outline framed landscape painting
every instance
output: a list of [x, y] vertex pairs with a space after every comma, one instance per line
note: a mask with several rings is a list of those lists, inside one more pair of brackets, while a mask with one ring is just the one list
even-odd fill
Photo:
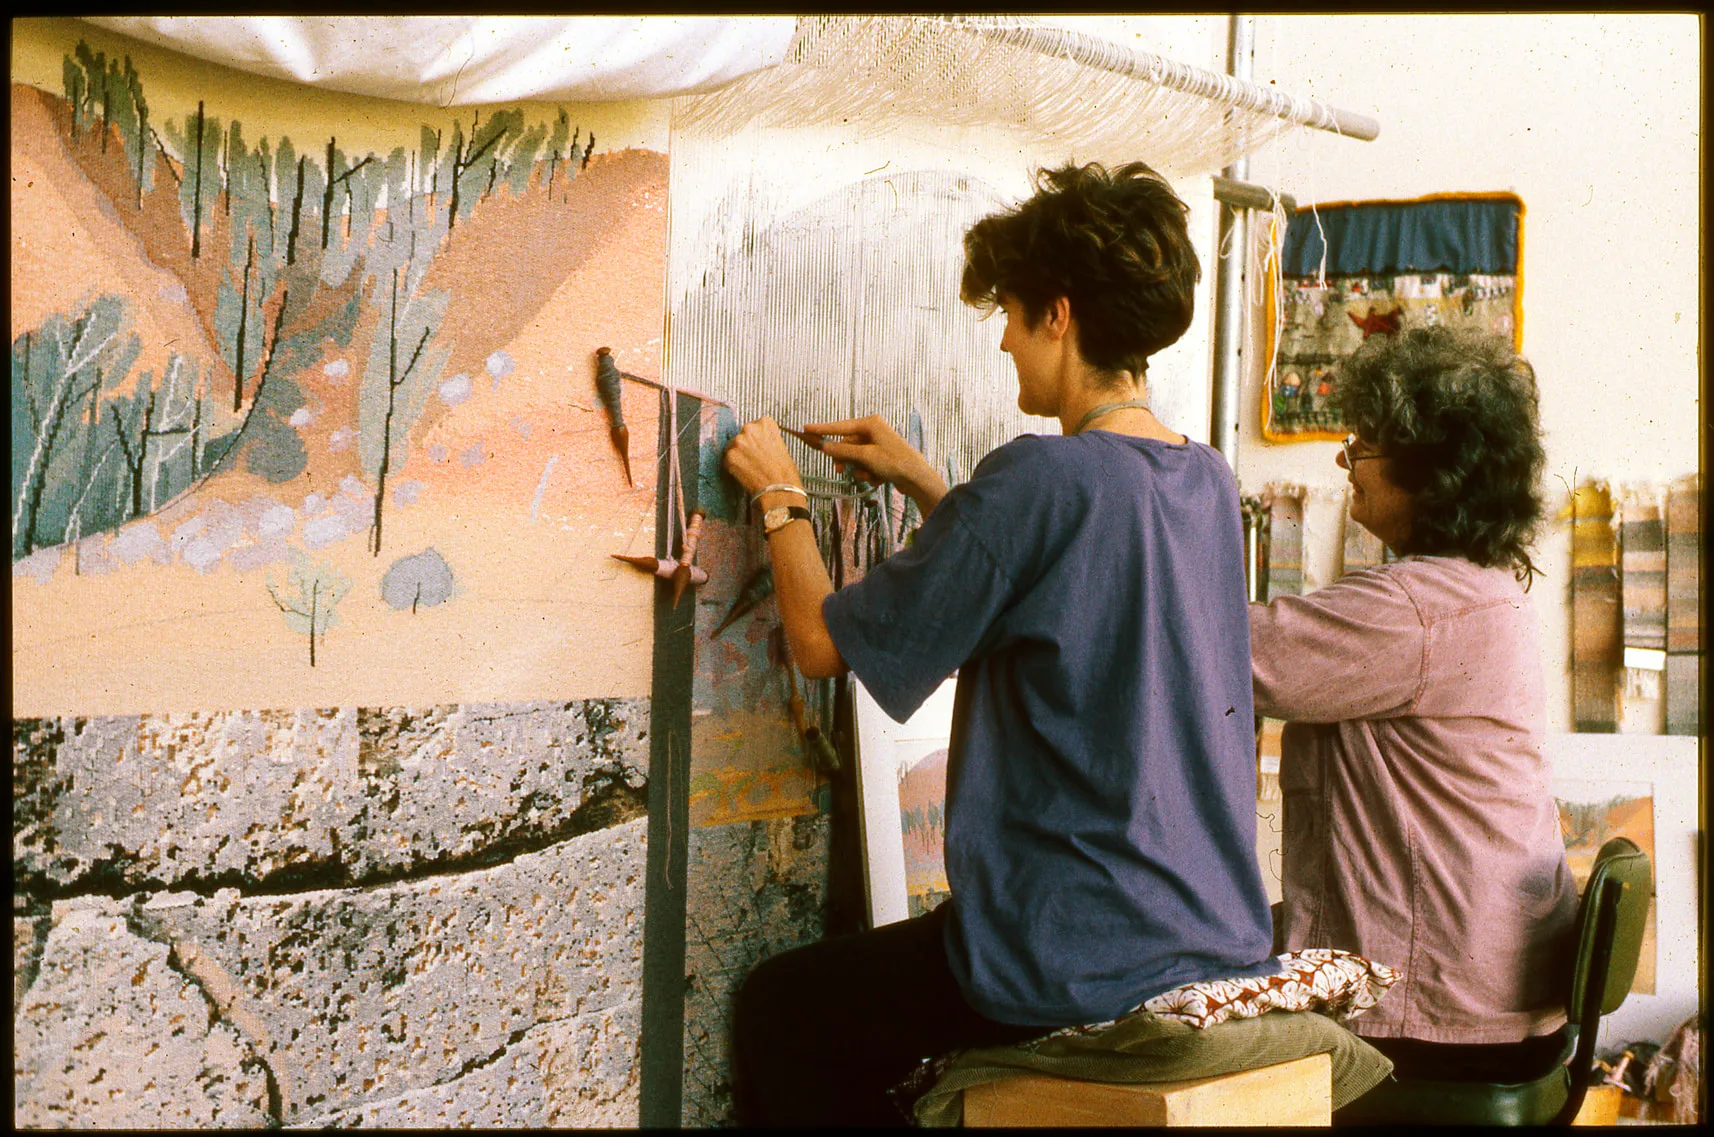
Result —
[[946, 777], [956, 676], [946, 680], [905, 723], [894, 722], [856, 679], [852, 679], [855, 708], [860, 806], [868, 912], [872, 927], [889, 924], [930, 911], [949, 896], [943, 854]]

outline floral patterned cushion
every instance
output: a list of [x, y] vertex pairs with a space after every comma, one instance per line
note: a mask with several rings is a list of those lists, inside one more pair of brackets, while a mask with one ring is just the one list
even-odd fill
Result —
[[1250, 1018], [1272, 1011], [1315, 1011], [1344, 1022], [1373, 1007], [1402, 974], [1396, 969], [1338, 949], [1315, 948], [1286, 953], [1277, 957], [1281, 970], [1277, 975], [1190, 983], [1149, 999], [1139, 1009], [1202, 1029], [1231, 1017]]
[[1191, 983], [1157, 995], [1121, 1019], [1061, 1028], [1044, 1038], [1099, 1034], [1134, 1015], [1145, 1014], [1203, 1029], [1231, 1018], [1252, 1018], [1271, 1011], [1316, 1011], [1343, 1023], [1373, 1007], [1402, 974], [1398, 970], [1339, 949], [1312, 948], [1277, 955], [1280, 971], [1274, 975]]

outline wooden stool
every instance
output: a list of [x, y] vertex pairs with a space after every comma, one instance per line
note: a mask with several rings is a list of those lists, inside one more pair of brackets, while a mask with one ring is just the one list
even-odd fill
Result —
[[1001, 1126], [1329, 1126], [1331, 1122], [1331, 1062], [1325, 1053], [1265, 1067], [1195, 1080], [1134, 1084], [1088, 1082], [1048, 1076], [1028, 1075], [972, 1086], [963, 1091], [963, 1125], [980, 1127]]

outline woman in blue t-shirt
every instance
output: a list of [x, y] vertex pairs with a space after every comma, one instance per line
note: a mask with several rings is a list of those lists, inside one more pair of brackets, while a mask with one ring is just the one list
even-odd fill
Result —
[[958, 1048], [1019, 1042], [1067, 1025], [1107, 1021], [1182, 983], [1270, 972], [1271, 921], [1254, 851], [1253, 715], [1239, 505], [1231, 472], [1219, 454], [1162, 425], [1144, 401], [1146, 361], [1189, 327], [1199, 269], [1180, 199], [1149, 167], [1137, 162], [1109, 172], [1096, 165], [1041, 172], [1036, 193], [1015, 209], [980, 220], [965, 237], [964, 300], [1006, 314], [1001, 346], [1016, 366], [1022, 411], [1060, 419], [1063, 436], [1025, 435], [991, 452], [954, 490], [879, 417], [811, 425], [830, 457], [909, 494], [926, 519], [912, 544], [836, 593], [817, 549], [798, 474], [771, 419], [749, 423], [727, 448], [726, 467], [762, 508], [779, 609], [797, 666], [812, 679], [852, 671], [892, 717], [906, 719], [949, 674], [959, 672], [949, 762], [945, 847], [950, 900], [927, 916], [786, 952], [762, 963], [745, 982], [735, 1006], [734, 1071], [740, 1121], [765, 1124], [887, 1124], [905, 1120], [886, 1092], [925, 1059]]

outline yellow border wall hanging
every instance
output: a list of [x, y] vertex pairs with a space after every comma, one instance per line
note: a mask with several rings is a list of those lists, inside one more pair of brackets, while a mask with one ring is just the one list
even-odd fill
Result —
[[1477, 328], [1509, 336], [1521, 348], [1523, 202], [1512, 193], [1476, 193], [1304, 206], [1288, 216], [1278, 240], [1278, 280], [1268, 275], [1266, 374], [1262, 398], [1262, 434], [1270, 442], [1339, 440], [1348, 432], [1330, 398], [1335, 369], [1369, 336], [1434, 325]]

